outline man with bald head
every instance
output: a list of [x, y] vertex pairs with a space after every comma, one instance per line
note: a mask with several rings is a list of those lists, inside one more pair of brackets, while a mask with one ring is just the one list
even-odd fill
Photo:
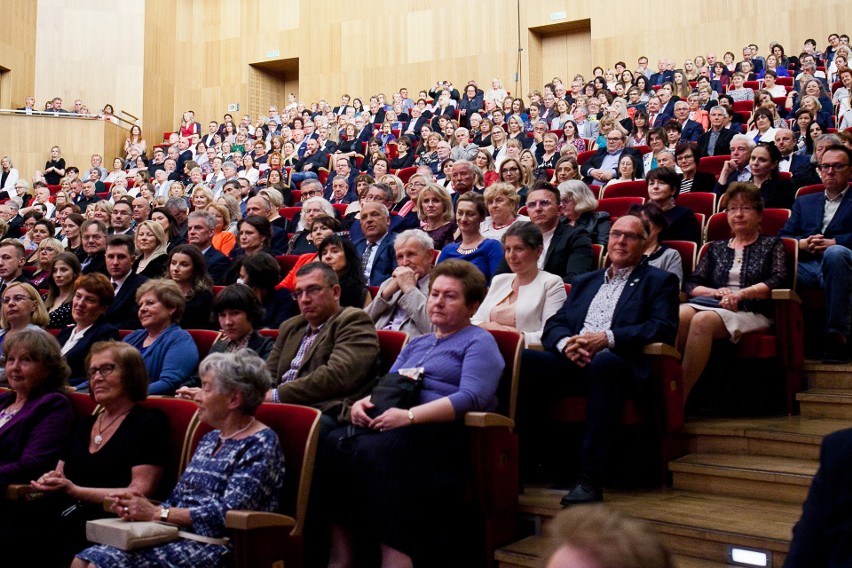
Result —
[[626, 397], [644, 399], [650, 396], [650, 366], [643, 353], [645, 344], [659, 342], [671, 344], [675, 340], [678, 324], [679, 284], [675, 275], [642, 262], [648, 235], [648, 225], [636, 216], [621, 216], [613, 225], [609, 234], [608, 257], [612, 264], [607, 268], [580, 275], [574, 279], [571, 292], [562, 309], [546, 322], [542, 338], [543, 351], [524, 350], [520, 399], [522, 417], [517, 423], [527, 425], [520, 435], [525, 453], [536, 455], [535, 445], [547, 427], [541, 409], [556, 397], [583, 394], [587, 398], [586, 424], [580, 459], [578, 482], [562, 500], [563, 506], [599, 501], [603, 499], [602, 485], [614, 453], [623, 402]]

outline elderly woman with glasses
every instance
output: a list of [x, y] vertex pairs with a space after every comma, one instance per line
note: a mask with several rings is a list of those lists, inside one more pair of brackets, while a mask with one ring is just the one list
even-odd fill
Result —
[[731, 184], [725, 195], [728, 204], [726, 212], [733, 238], [713, 242], [694, 271], [686, 280], [684, 288], [691, 299], [680, 307], [680, 322], [676, 347], [683, 353], [684, 381], [684, 401], [697, 382], [709, 359], [713, 341], [727, 339], [735, 343], [746, 333], [768, 329], [772, 324], [771, 317], [774, 313], [771, 300], [771, 290], [785, 284], [788, 277], [785, 250], [780, 238], [760, 235], [760, 224], [764, 207], [764, 201], [760, 190], [754, 184], [738, 182]]
[[232, 353], [216, 353], [205, 358], [200, 368], [201, 388], [195, 398], [199, 406], [199, 419], [213, 429], [202, 437], [190, 464], [169, 497], [158, 505], [137, 492], [123, 491], [111, 497], [111, 510], [127, 521], [164, 521], [214, 541], [207, 542], [191, 539], [180, 539], [161, 545], [126, 551], [103, 545], [93, 546], [79, 553], [72, 564], [74, 568], [117, 566], [227, 566], [233, 550], [226, 538], [225, 515], [232, 509], [273, 511], [277, 509], [284, 478], [284, 458], [276, 433], [253, 416], [271, 385], [271, 379], [262, 359], [250, 351], [245, 350]]

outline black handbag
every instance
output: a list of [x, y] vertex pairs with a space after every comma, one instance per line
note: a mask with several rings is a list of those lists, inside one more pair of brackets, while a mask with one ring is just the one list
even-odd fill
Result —
[[369, 417], [374, 418], [391, 408], [409, 409], [417, 403], [419, 394], [423, 386], [423, 373], [421, 369], [405, 369], [403, 373], [397, 372], [388, 373], [379, 379], [378, 383], [372, 391], [370, 401], [375, 406], [367, 411]]

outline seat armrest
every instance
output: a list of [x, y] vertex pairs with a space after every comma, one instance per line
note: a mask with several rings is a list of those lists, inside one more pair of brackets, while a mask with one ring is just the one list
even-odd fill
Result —
[[488, 412], [467, 412], [465, 415], [465, 426], [478, 428], [497, 427], [502, 427], [513, 428], [515, 424], [513, 420], [500, 414]]
[[5, 498], [9, 500], [22, 500], [35, 492], [29, 484], [10, 484], [6, 487]]
[[291, 517], [277, 513], [246, 510], [231, 510], [226, 513], [226, 528], [236, 530], [242, 530], [244, 531], [263, 528], [280, 527], [288, 527], [293, 528], [296, 524], [296, 520]]
[[797, 295], [795, 291], [791, 289], [775, 289], [771, 291], [771, 296], [772, 300], [777, 300], [792, 301], [798, 304], [801, 304], [801, 298]]
[[675, 358], [676, 360], [680, 360], [681, 356], [680, 352], [670, 345], [660, 342], [647, 344], [642, 351], [646, 355], [666, 356]]

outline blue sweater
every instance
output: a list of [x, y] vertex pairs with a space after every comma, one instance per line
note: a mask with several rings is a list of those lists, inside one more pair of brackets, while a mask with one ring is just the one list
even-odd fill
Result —
[[461, 243], [451, 243], [446, 245], [442, 250], [437, 262], [439, 263], [449, 259], [458, 259], [470, 262], [476, 266], [484, 275], [488, 286], [503, 258], [503, 250], [500, 241], [493, 239], [485, 239], [474, 252], [465, 255], [458, 252]]
[[433, 333], [415, 338], [402, 350], [391, 370], [396, 373], [400, 368], [425, 367], [424, 385], [420, 395], [420, 405], [446, 396], [453, 405], [457, 418], [461, 418], [467, 411], [493, 411], [497, 406], [496, 392], [504, 367], [504, 360], [493, 337], [487, 330], [471, 325], [439, 341]]
[[141, 329], [133, 332], [125, 338], [124, 342], [137, 348], [142, 354], [143, 360], [151, 380], [148, 391], [152, 395], [170, 395], [196, 372], [199, 361], [199, 354], [195, 343], [191, 335], [176, 324], [171, 324], [148, 348], [143, 348], [143, 343], [148, 334], [147, 330]]

